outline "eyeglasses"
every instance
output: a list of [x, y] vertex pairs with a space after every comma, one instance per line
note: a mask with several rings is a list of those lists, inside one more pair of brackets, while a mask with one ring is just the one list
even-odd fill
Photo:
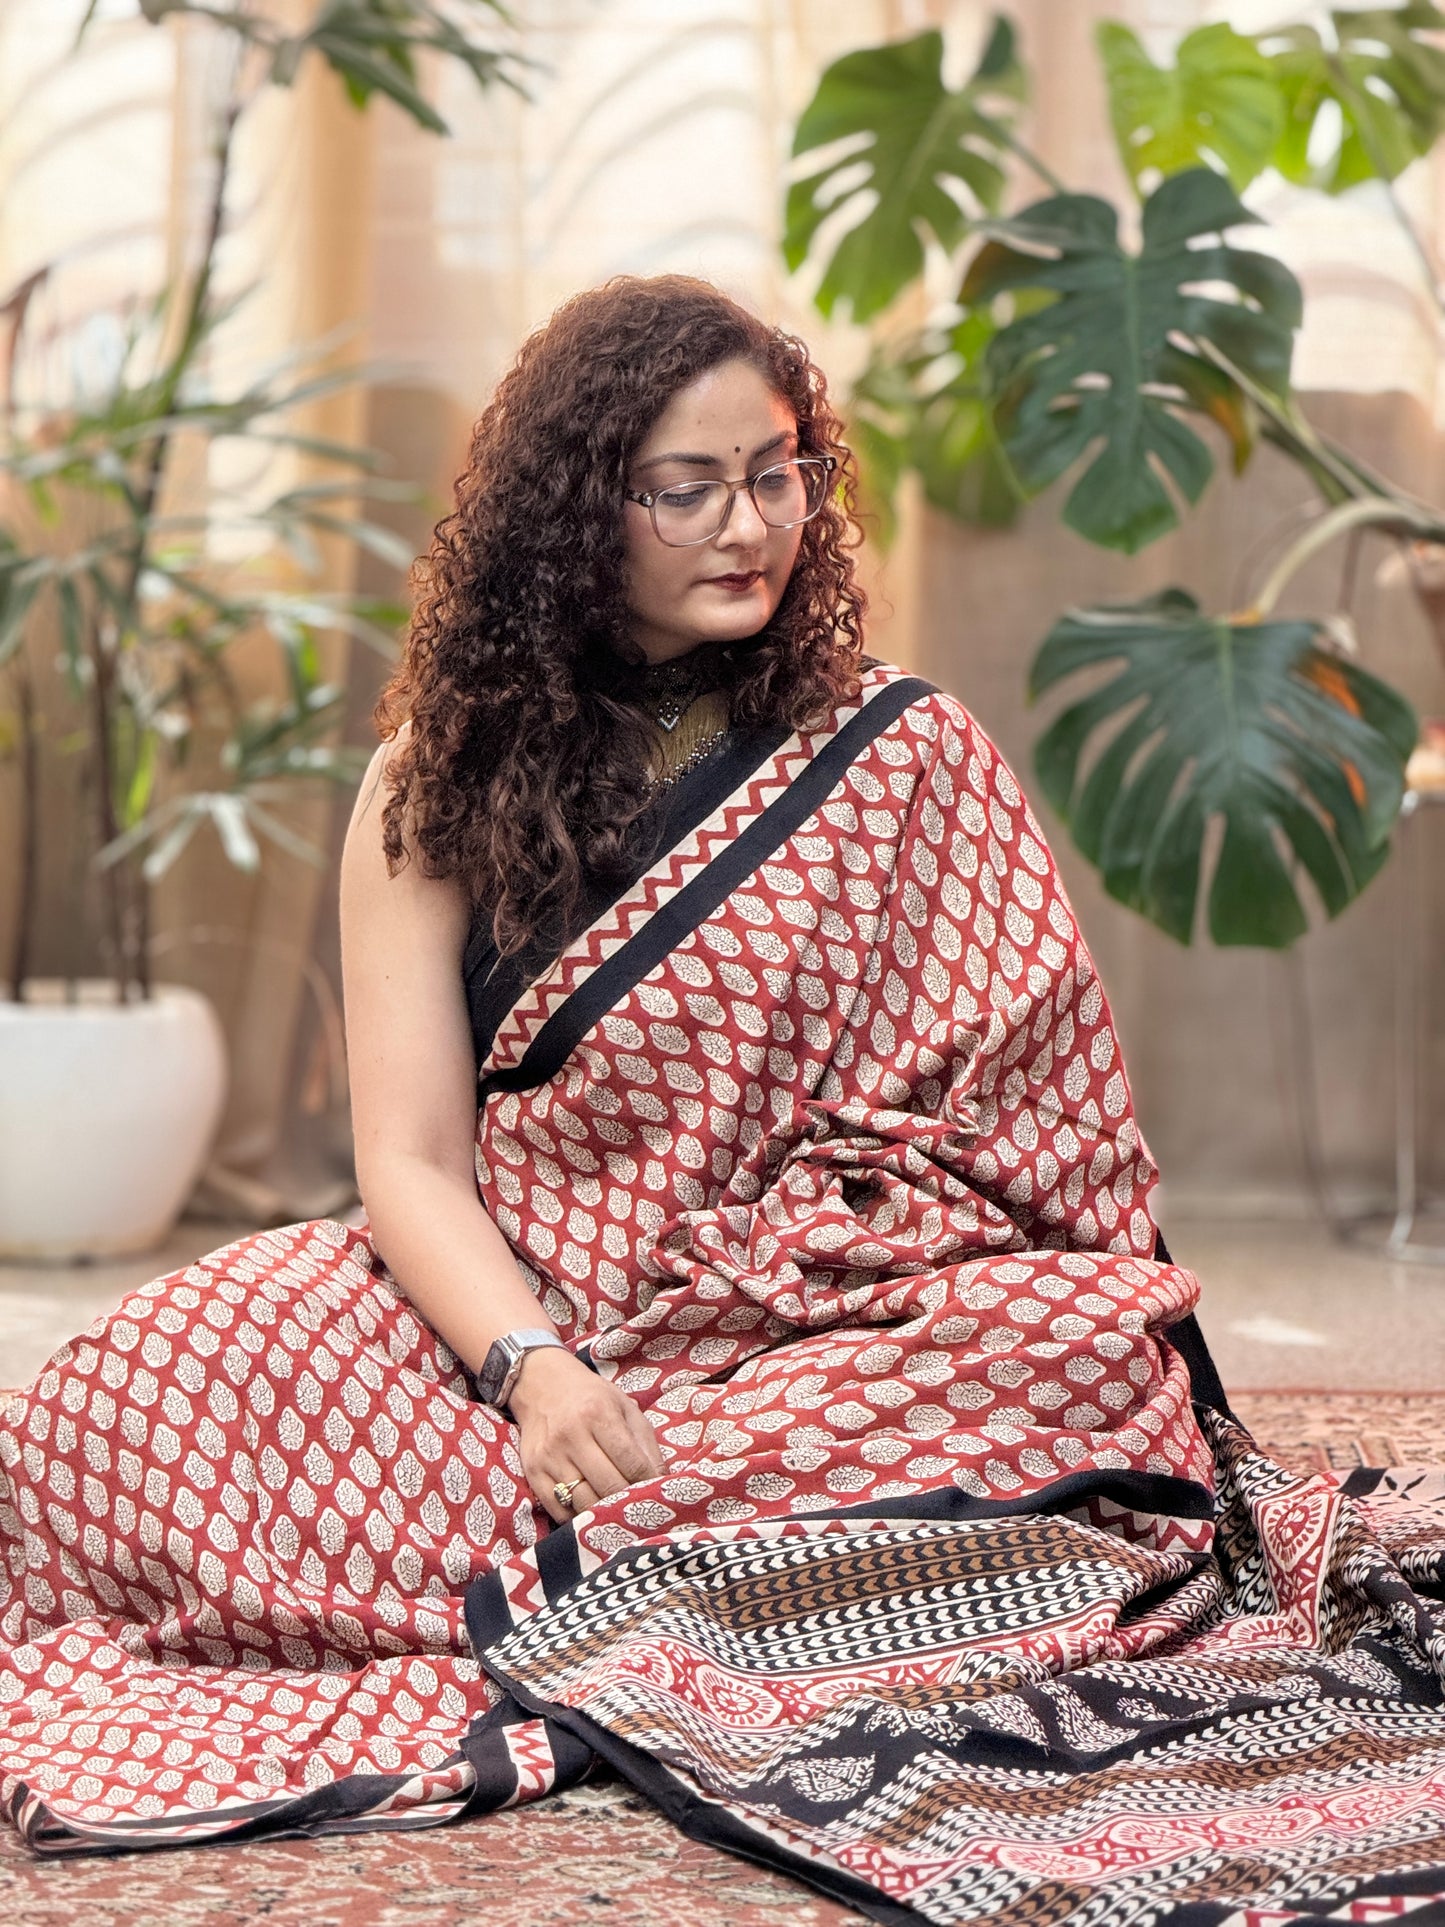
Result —
[[759, 518], [770, 528], [785, 529], [807, 522], [820, 511], [827, 497], [830, 474], [837, 468], [837, 459], [831, 456], [797, 458], [768, 467], [753, 476], [732, 482], [713, 480], [676, 484], [654, 491], [624, 491], [625, 499], [648, 508], [656, 535], [665, 545], [681, 547], [706, 543], [722, 531], [729, 518], [736, 492], [746, 488]]

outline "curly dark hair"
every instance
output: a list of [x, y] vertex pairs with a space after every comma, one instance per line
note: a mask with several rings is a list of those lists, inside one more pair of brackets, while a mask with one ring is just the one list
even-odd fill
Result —
[[622, 875], [636, 856], [649, 812], [649, 727], [642, 712], [608, 688], [607, 664], [629, 652], [622, 537], [623, 492], [636, 451], [674, 394], [706, 371], [732, 358], [750, 361], [797, 417], [800, 453], [836, 456], [841, 486], [803, 531], [798, 560], [775, 615], [760, 634], [723, 652], [732, 723], [815, 728], [838, 703], [857, 694], [864, 599], [853, 574], [855, 470], [822, 374], [799, 339], [769, 325], [706, 282], [680, 276], [620, 277], [568, 300], [525, 344], [476, 425], [454, 504], [413, 573], [416, 602], [402, 661], [375, 710], [384, 739], [411, 725], [389, 758], [383, 846], [393, 874], [414, 852], [427, 875], [463, 879], [501, 954], [559, 950], [571, 934], [586, 876]]

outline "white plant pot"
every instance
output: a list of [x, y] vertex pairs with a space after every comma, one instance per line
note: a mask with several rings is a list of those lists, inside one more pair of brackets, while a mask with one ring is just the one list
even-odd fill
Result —
[[63, 984], [31, 982], [25, 1003], [0, 1000], [0, 1260], [101, 1258], [148, 1251], [169, 1234], [203, 1165], [219, 1120], [226, 1087], [225, 1047], [218, 1017], [208, 1000], [188, 987], [158, 986], [149, 1000], [120, 1004], [108, 982], [80, 983], [76, 1001], [67, 1001]]

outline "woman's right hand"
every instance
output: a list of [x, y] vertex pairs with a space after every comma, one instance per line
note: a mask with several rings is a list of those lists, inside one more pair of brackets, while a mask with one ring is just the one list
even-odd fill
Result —
[[[519, 1447], [526, 1475], [536, 1499], [554, 1522], [561, 1524], [624, 1487], [655, 1476], [663, 1470], [663, 1456], [652, 1428], [634, 1401], [566, 1350], [549, 1347], [527, 1353], [508, 1402], [519, 1431]], [[571, 1505], [559, 1504], [555, 1487], [571, 1484]]]

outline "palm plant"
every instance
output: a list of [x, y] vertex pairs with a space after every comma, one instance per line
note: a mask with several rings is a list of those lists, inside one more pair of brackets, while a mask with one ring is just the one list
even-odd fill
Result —
[[[150, 991], [151, 889], [202, 825], [214, 829], [227, 858], [244, 871], [256, 868], [264, 844], [315, 857], [274, 807], [292, 785], [352, 780], [359, 756], [335, 741], [342, 690], [322, 676], [322, 640], [338, 631], [389, 654], [400, 609], [391, 602], [323, 589], [323, 544], [339, 538], [404, 569], [410, 552], [367, 512], [367, 503], [411, 492], [381, 478], [373, 452], [306, 432], [305, 411], [362, 371], [326, 367], [327, 343], [283, 358], [239, 389], [221, 390], [211, 376], [213, 342], [238, 305], [216, 289], [216, 256], [227, 222], [237, 127], [267, 89], [290, 86], [308, 62], [329, 66], [358, 108], [384, 94], [424, 129], [447, 132], [421, 76], [445, 59], [462, 65], [482, 87], [518, 84], [520, 64], [506, 49], [507, 14], [497, 0], [322, 0], [303, 29], [293, 31], [259, 4], [139, 0], [144, 18], [162, 32], [178, 15], [200, 15], [225, 50], [229, 81], [213, 118], [210, 191], [195, 269], [126, 316], [126, 346], [103, 392], [46, 405], [25, 394], [27, 316], [46, 271], [30, 277], [0, 309], [10, 320], [9, 385], [0, 419], [0, 663], [12, 699], [6, 732], [18, 769], [19, 807], [14, 825], [19, 897], [13, 946], [0, 976], [23, 999], [36, 940], [43, 758], [57, 748], [83, 763], [92, 872], [100, 889], [100, 961], [122, 1000]], [[207, 451], [220, 440], [304, 459], [311, 478], [264, 495], [213, 488], [199, 513], [169, 508], [168, 478], [180, 462], [204, 473]], [[283, 694], [259, 703], [244, 697], [232, 668], [236, 646], [260, 636], [278, 653]], [[59, 633], [69, 717], [42, 717], [31, 640], [41, 623]], [[214, 552], [221, 532], [251, 559], [222, 569]], [[100, 0], [91, 0], [80, 33], [91, 30]]]
[[[1138, 204], [1138, 245], [1121, 240], [1118, 209], [1098, 195], [1071, 192], [1019, 139], [1016, 119], [1029, 87], [1011, 22], [996, 17], [978, 68], [959, 90], [944, 83], [939, 33], [850, 54], [826, 70], [796, 129], [784, 248], [790, 266], [817, 261], [816, 304], [875, 324], [874, 351], [853, 393], [852, 427], [886, 534], [901, 476], [916, 472], [929, 503], [965, 520], [1007, 522], [1022, 503], [1066, 479], [1061, 519], [1090, 542], [1131, 554], [1173, 529], [1209, 485], [1221, 446], [1238, 473], [1265, 442], [1297, 464], [1320, 498], [1320, 515], [1274, 562], [1246, 609], [1210, 613], [1179, 588], [1130, 605], [1073, 610], [1053, 627], [1031, 667], [1031, 696], [1084, 674], [1088, 684], [1044, 733], [1035, 753], [1041, 785], [1113, 895], [1186, 944], [1202, 919], [1215, 943], [1285, 947], [1307, 930], [1309, 894], [1332, 917], [1357, 896], [1386, 860], [1417, 725], [1405, 699], [1361, 665], [1335, 613], [1289, 622], [1272, 614], [1288, 581], [1325, 544], [1375, 530], [1403, 547], [1432, 622], [1441, 611], [1423, 562], [1445, 538], [1445, 517], [1315, 430], [1298, 407], [1289, 378], [1302, 294], [1284, 265], [1234, 237], [1259, 219], [1238, 197], [1266, 168], [1325, 194], [1382, 182], [1440, 297], [1427, 253], [1394, 196], [1392, 182], [1445, 133], [1445, 14], [1433, 5], [1335, 10], [1328, 34], [1300, 24], [1249, 37], [1217, 23], [1185, 37], [1170, 67], [1157, 67], [1129, 28], [1105, 21], [1096, 34], [1113, 128]], [[923, 282], [926, 243], [949, 257], [957, 295], [921, 329], [902, 320]], [[1011, 215], [1001, 213], [1007, 184], [1022, 165], [1050, 191]], [[1222, 830], [1208, 864], [1211, 824]]]

